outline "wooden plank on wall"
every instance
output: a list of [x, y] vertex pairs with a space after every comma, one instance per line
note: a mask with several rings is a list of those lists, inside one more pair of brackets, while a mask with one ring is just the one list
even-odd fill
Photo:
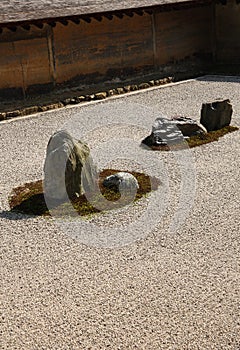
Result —
[[4, 43], [0, 43], [0, 68], [1, 66], [0, 73], [0, 89], [5, 89], [15, 87], [22, 87], [23, 85], [22, 69], [20, 63], [19, 65], [19, 60], [16, 54], [15, 49], [14, 43], [8, 42]]
[[142, 66], [149, 67], [153, 66], [153, 52], [151, 18], [148, 14], [141, 17], [135, 16], [131, 18], [126, 16], [122, 19], [114, 17], [111, 21], [105, 18], [100, 22], [94, 20], [90, 24], [81, 22], [77, 25], [71, 22], [66, 28], [59, 24], [54, 28], [54, 42], [56, 62], [57, 83], [61, 83], [77, 76], [83, 76], [93, 74], [98, 74], [106, 76], [110, 70], [122, 70], [130, 68], [137, 69]]
[[0, 42], [0, 89], [22, 87], [25, 91], [29, 86], [39, 84], [48, 84], [51, 80], [51, 75], [49, 63], [47, 40], [46, 38], [34, 38], [36, 39], [14, 41], [12, 42]]
[[48, 27], [50, 27], [46, 24], [45, 23], [42, 29], [40, 29], [31, 24], [30, 26], [30, 30], [26, 30], [21, 27], [22, 26], [17, 26], [17, 28], [16, 32], [12, 32], [9, 28], [4, 27], [2, 32], [0, 36], [0, 42], [13, 42], [24, 40], [28, 40], [38, 38], [42, 38], [47, 36]]
[[19, 41], [15, 43], [15, 49], [19, 59], [19, 63], [24, 64], [25, 72], [25, 80], [26, 86], [37, 84], [45, 84], [51, 82], [51, 78], [48, 53], [47, 38], [36, 38], [38, 39]]
[[156, 13], [155, 18], [156, 38], [157, 54], [157, 61], [158, 65], [164, 64], [185, 58], [199, 52], [204, 52], [206, 53], [211, 52], [212, 40], [212, 11], [210, 5], [200, 8], [186, 9], [177, 11]]
[[238, 4], [234, 1], [228, 1], [226, 5], [222, 5], [220, 4], [216, 5], [216, 37], [217, 41], [216, 46], [216, 58], [219, 63], [231, 63], [240, 64], [240, 4]]

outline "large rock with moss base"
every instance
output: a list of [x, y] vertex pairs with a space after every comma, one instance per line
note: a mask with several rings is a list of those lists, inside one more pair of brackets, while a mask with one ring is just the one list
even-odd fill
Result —
[[233, 111], [232, 106], [229, 99], [225, 99], [227, 100], [220, 100], [210, 103], [208, 103], [202, 104], [201, 115], [200, 123], [206, 128], [208, 132], [218, 130], [226, 126], [229, 126], [231, 122], [231, 119]]
[[90, 150], [86, 144], [73, 138], [67, 131], [57, 131], [50, 139], [47, 148], [47, 152], [44, 167], [44, 191], [45, 197], [62, 201], [76, 197], [85, 192], [89, 192], [95, 185], [95, 178], [96, 171], [90, 156]]
[[178, 116], [169, 119], [162, 117], [157, 118], [154, 123], [152, 127], [152, 133], [143, 140], [141, 144], [151, 147], [157, 147], [166, 146], [172, 144], [179, 144], [183, 142], [184, 138], [186, 138], [197, 135], [206, 133], [206, 129], [196, 121], [190, 118]]

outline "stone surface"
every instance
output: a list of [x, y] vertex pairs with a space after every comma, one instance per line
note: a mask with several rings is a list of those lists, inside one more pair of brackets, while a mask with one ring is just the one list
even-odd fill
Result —
[[48, 143], [46, 158], [44, 166], [44, 190], [46, 198], [51, 198], [59, 200], [64, 200], [78, 196], [84, 192], [90, 191], [94, 185], [95, 170], [90, 157], [90, 150], [86, 144], [72, 138], [68, 132], [62, 130], [53, 134]]
[[8, 112], [7, 111], [6, 116], [7, 120], [9, 118], [13, 118], [19, 116], [23, 115], [22, 114], [20, 110], [16, 110]]
[[95, 99], [95, 95], [93, 94], [89, 95], [87, 95], [85, 96], [86, 100], [87, 101], [91, 101]]
[[210, 103], [206, 103], [202, 104], [201, 114], [201, 118], [200, 120], [201, 124], [205, 126], [207, 130], [208, 131], [212, 131], [220, 129], [226, 126], [230, 125], [233, 111], [232, 106], [229, 99], [225, 99], [227, 100], [218, 100], [214, 102]]
[[163, 78], [162, 80], [164, 84], [166, 84], [170, 82], [168, 78]]
[[126, 92], [130, 92], [131, 90], [131, 85], [126, 85], [128, 86], [124, 86], [124, 91]]
[[39, 106], [39, 111], [43, 112], [48, 111], [53, 109], [57, 109], [63, 107], [64, 105], [63, 103], [59, 102], [57, 103], [55, 103], [43, 106]]
[[138, 86], [134, 84], [132, 85], [131, 86], [131, 91], [135, 91], [138, 90]]
[[100, 92], [95, 94], [95, 98], [98, 100], [105, 99], [107, 97], [107, 93], [105, 92]]
[[176, 125], [185, 137], [190, 137], [199, 134], [208, 132], [207, 131], [202, 124], [201, 125], [193, 119], [179, 116], [178, 116], [171, 118], [170, 122]]
[[5, 112], [1, 112], [0, 115], [0, 121], [6, 119], [6, 113]]
[[151, 87], [150, 86], [150, 84], [146, 83], [142, 83], [139, 85], [139, 89], [143, 89]]
[[70, 99], [70, 104], [75, 104], [79, 103], [78, 97], [74, 97]]
[[207, 132], [206, 131], [205, 128], [190, 118], [178, 117], [180, 116], [169, 119], [162, 117], [156, 119], [152, 127], [152, 133], [142, 141], [142, 144], [146, 145], [149, 147], [159, 147], [163, 146], [164, 147], [170, 144], [177, 144], [183, 142], [184, 138]]
[[65, 106], [69, 104], [70, 104], [71, 99], [69, 98], [65, 98], [67, 99], [62, 100], [63, 105], [65, 105]]
[[107, 91], [107, 94], [109, 97], [114, 95], [118, 93], [117, 92], [115, 89], [111, 89]]
[[82, 102], [86, 100], [85, 96], [82, 95], [77, 97], [79, 102]]
[[37, 106], [30, 106], [32, 107], [27, 107], [22, 110], [22, 114], [25, 115], [34, 114], [38, 112], [39, 111], [39, 107]]
[[117, 93], [119, 94], [123, 94], [125, 92], [124, 89], [125, 88], [118, 87], [120, 88], [116, 88]]
[[124, 190], [137, 190], [139, 187], [137, 179], [131, 174], [126, 172], [119, 172], [117, 173], [109, 176], [105, 178], [103, 182], [103, 186], [109, 189], [112, 189], [116, 191], [123, 189]]

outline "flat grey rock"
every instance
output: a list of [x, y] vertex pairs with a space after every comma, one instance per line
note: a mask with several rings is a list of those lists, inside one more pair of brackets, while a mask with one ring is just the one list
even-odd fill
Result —
[[162, 117], [156, 119], [152, 127], [152, 133], [142, 141], [142, 144], [146, 145], [150, 147], [166, 146], [172, 144], [177, 144], [183, 142], [184, 138], [196, 135], [203, 133], [206, 133], [206, 129], [201, 125], [194, 120], [190, 118], [180, 117], [174, 117], [171, 119], [169, 119]]

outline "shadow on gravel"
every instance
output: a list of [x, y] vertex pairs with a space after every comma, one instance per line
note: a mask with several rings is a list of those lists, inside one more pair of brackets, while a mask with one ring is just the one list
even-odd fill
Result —
[[215, 82], [224, 82], [239, 83], [240, 81], [240, 76], [228, 75], [230, 76], [219, 75], [215, 74], [217, 75], [208, 75], [201, 77], [196, 78], [197, 81]]
[[0, 212], [0, 218], [2, 219], [11, 220], [9, 221], [14, 221], [30, 219], [34, 216], [30, 215], [28, 215], [23, 213], [17, 212], [15, 212], [11, 210], [7, 211], [8, 210]]

